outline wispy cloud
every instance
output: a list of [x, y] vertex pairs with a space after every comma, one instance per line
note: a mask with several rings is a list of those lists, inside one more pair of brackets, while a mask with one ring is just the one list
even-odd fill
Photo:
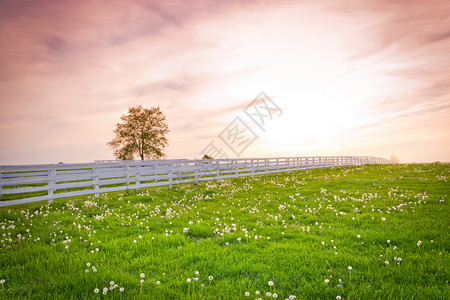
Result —
[[[448, 145], [450, 125], [445, 117], [449, 112], [448, 102], [450, 37], [450, 4], [446, 1], [352, 1], [340, 2], [325, 0], [312, 3], [293, 1], [97, 1], [5, 0], [0, 2], [0, 136], [7, 147], [0, 148], [0, 163], [76, 161], [88, 161], [111, 157], [111, 152], [104, 144], [112, 138], [113, 126], [131, 105], [160, 106], [167, 116], [170, 129], [169, 157], [187, 157], [195, 155], [263, 89], [274, 97], [287, 113], [271, 133], [267, 131], [248, 153], [256, 156], [271, 153], [291, 155], [307, 154], [340, 152], [338, 132], [347, 132], [355, 142], [352, 149], [369, 149], [375, 143], [383, 143], [386, 150], [372, 153], [384, 156], [388, 148], [398, 140], [396, 131], [420, 123], [420, 134], [415, 135], [418, 141], [428, 134], [429, 139], [435, 137], [433, 144], [446, 149], [437, 160], [450, 156]], [[293, 138], [288, 133], [294, 129], [300, 131], [306, 127], [312, 129]], [[384, 132], [384, 139], [375, 135], [378, 130]], [[406, 158], [414, 160], [414, 152]]]

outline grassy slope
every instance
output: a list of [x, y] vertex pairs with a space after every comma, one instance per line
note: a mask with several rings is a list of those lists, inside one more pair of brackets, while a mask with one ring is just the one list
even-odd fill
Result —
[[[89, 298], [142, 299], [246, 299], [245, 292], [251, 293], [249, 299], [259, 298], [267, 299], [266, 292], [276, 293], [282, 300], [294, 294], [298, 299], [335, 299], [338, 295], [343, 298], [384, 299], [389, 298], [450, 299], [448, 279], [450, 268], [450, 211], [447, 196], [450, 191], [448, 180], [449, 164], [350, 167], [304, 171], [242, 179], [206, 182], [202, 184], [140, 192], [136, 195], [122, 196], [103, 196], [99, 199], [85, 198], [68, 202], [61, 200], [46, 206], [35, 204], [0, 209], [0, 232], [4, 235], [0, 244], [0, 279], [6, 279], [0, 286], [0, 297], [69, 299]], [[110, 286], [110, 280], [119, 285], [103, 295], [102, 288]], [[145, 274], [144, 283], [140, 283], [141, 273]], [[98, 294], [94, 293], [95, 288], [101, 289]], [[19, 242], [18, 233], [24, 237]]]

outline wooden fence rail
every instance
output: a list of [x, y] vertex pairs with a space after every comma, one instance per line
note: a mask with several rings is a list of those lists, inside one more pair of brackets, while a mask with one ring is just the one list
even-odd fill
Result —
[[71, 164], [31, 165], [20, 165], [0, 166], [0, 207], [39, 201], [47, 200], [51, 203], [55, 199], [73, 196], [92, 194], [98, 197], [100, 193], [167, 185], [171, 187], [176, 184], [237, 177], [314, 168], [351, 165], [376, 164], [390, 164], [389, 160], [382, 158], [367, 156], [318, 156], [314, 157], [257, 158], [197, 160], [180, 159], [176, 160], [117, 161], [101, 161], [94, 163]]

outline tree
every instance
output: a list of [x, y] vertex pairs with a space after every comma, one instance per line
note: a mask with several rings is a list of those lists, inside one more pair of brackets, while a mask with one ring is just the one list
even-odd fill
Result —
[[213, 157], [206, 154], [201, 158], [204, 159], [213, 159]]
[[394, 164], [398, 164], [400, 162], [397, 156], [393, 153], [390, 158], [390, 161], [394, 163]]
[[166, 117], [160, 109], [159, 106], [148, 109], [139, 105], [128, 109], [128, 114], [121, 116], [122, 123], [117, 123], [114, 132], [117, 135], [107, 145], [114, 149], [114, 155], [117, 159], [126, 160], [133, 160], [136, 153], [141, 160], [148, 159], [157, 159], [165, 156], [164, 149], [168, 144], [166, 136], [169, 131], [167, 123], [165, 121]]

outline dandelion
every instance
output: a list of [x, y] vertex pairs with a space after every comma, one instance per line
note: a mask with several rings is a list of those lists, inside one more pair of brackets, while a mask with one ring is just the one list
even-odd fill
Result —
[[273, 286], [275, 284], [271, 281], [269, 281], [268, 284], [269, 286]]
[[141, 278], [145, 278], [145, 274], [143, 273], [141, 273], [140, 276]]
[[199, 275], [199, 271], [196, 271], [195, 274], [198, 275]]
[[390, 244], [390, 240], [387, 240], [387, 243]]
[[187, 282], [190, 283], [191, 282], [191, 278], [187, 278]]
[[194, 281], [198, 281], [200, 279], [196, 277], [193, 278]]
[[289, 298], [289, 300], [293, 300], [297, 297], [294, 295], [290, 295]]
[[245, 294], [244, 295], [248, 297], [250, 294], [249, 292], [245, 292]]
[[417, 244], [417, 246], [420, 246], [422, 242], [419, 240]]
[[350, 266], [348, 266], [348, 270], [350, 270], [351, 272], [352, 268], [351, 266]]
[[112, 286], [114, 286], [115, 282], [114, 284], [114, 281], [111, 281], [110, 284]]
[[142, 239], [142, 235], [139, 235], [139, 239]]
[[0, 284], [4, 284], [5, 283], [5, 279], [1, 279], [0, 282]]
[[86, 265], [86, 266], [90, 267], [92, 265], [88, 262]]
[[277, 298], [278, 296], [275, 292], [272, 296], [273, 298]]
[[141, 278], [140, 283], [143, 284], [144, 282], [143, 278], [142, 280]]
[[336, 299], [339, 300], [341, 299], [341, 296], [337, 295], [339, 296], [336, 296]]
[[269, 293], [268, 291], [266, 294], [267, 297], [270, 297], [271, 295], [270, 291]]
[[325, 283], [329, 283], [329, 279], [325, 279]]
[[258, 295], [261, 293], [259, 291], [255, 291], [255, 294]]
[[103, 294], [106, 294], [108, 290], [108, 288], [106, 287], [104, 288], [103, 289]]
[[385, 263], [387, 266], [389, 263], [389, 261], [386, 260]]
[[[380, 218], [382, 219], [382, 221], [386, 221], [386, 218], [385, 217]], [[340, 297], [340, 296], [339, 297]], [[339, 298], [340, 299], [340, 298]]]
[[85, 269], [85, 272], [88, 273], [89, 271], [89, 269]]
[[159, 285], [160, 285], [160, 281], [156, 281], [156, 284]]
[[137, 242], [137, 240], [135, 240], [132, 242], [136, 244]]
[[124, 291], [124, 288], [122, 287], [120, 287], [119, 291], [122, 292]]
[[208, 278], [210, 281], [213, 280], [213, 276], [209, 276]]
[[357, 238], [361, 238], [361, 235], [357, 235]]

